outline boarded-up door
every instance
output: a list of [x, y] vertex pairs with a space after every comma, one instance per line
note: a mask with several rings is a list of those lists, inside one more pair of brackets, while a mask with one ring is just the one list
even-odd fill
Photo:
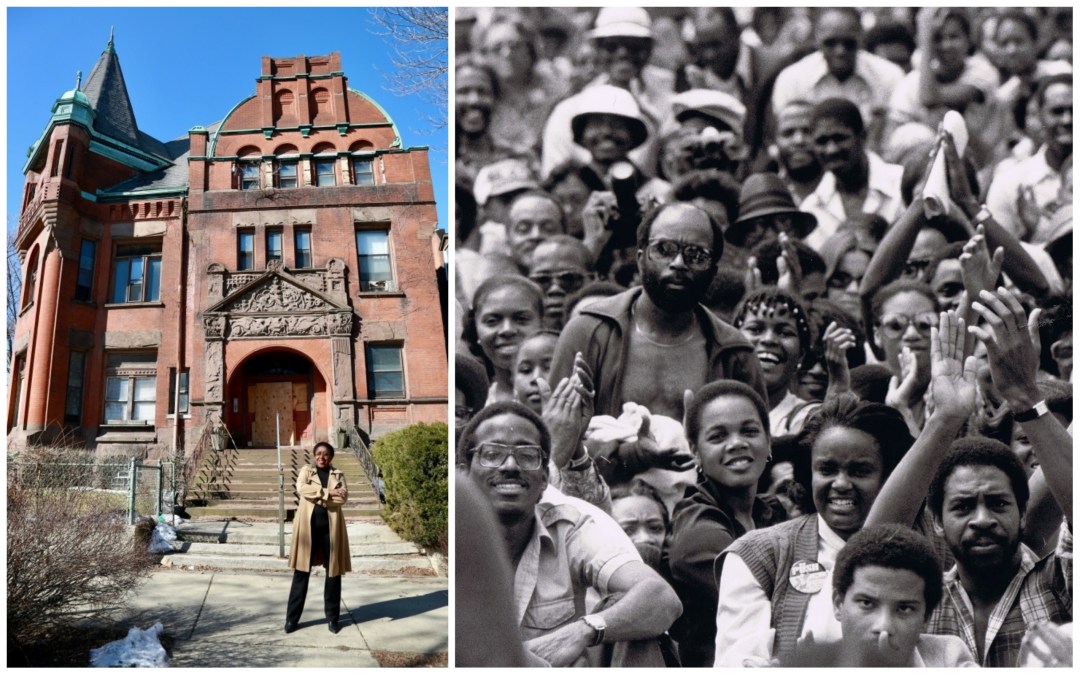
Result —
[[282, 444], [292, 444], [296, 436], [293, 415], [294, 404], [292, 382], [269, 382], [267, 383], [257, 383], [253, 386], [254, 391], [249, 404], [253, 413], [252, 432], [253, 445], [264, 447], [274, 447], [276, 443], [276, 419], [280, 413], [280, 426]]

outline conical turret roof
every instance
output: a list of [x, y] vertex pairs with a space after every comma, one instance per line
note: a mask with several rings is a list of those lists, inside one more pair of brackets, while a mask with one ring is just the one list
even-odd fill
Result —
[[140, 147], [140, 136], [118, 57], [115, 50], [112, 35], [108, 44], [90, 73], [83, 87], [84, 92], [96, 114], [94, 126], [98, 132], [136, 147]]

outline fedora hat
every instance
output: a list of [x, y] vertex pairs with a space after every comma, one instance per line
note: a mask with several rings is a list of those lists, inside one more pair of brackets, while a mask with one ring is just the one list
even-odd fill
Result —
[[571, 125], [574, 142], [581, 146], [581, 137], [586, 122], [591, 115], [612, 115], [627, 121], [631, 134], [631, 149], [638, 147], [648, 138], [648, 128], [642, 118], [639, 106], [630, 91], [610, 85], [597, 85], [586, 89], [577, 96], [577, 111], [571, 120]]
[[749, 229], [751, 222], [760, 217], [781, 214], [786, 214], [792, 216], [797, 236], [801, 239], [806, 237], [817, 225], [816, 217], [812, 214], [798, 210], [790, 193], [777, 174], [767, 172], [753, 174], [746, 179], [741, 188], [739, 202], [739, 217], [726, 232], [726, 237], [731, 243], [741, 246]]
[[652, 25], [650, 16], [644, 8], [609, 6], [600, 9], [594, 23], [594, 28], [587, 33], [588, 39], [597, 39], [611, 37], [624, 37], [653, 39]]

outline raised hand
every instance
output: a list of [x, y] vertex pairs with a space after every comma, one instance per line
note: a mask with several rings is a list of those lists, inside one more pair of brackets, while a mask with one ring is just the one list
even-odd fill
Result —
[[784, 290], [796, 298], [801, 297], [801, 291], [802, 271], [798, 256], [797, 250], [791, 240], [786, 233], [780, 233], [778, 239], [781, 246], [781, 255], [777, 257], [776, 262], [779, 275], [777, 285], [780, 289]]
[[900, 377], [894, 375], [890, 381], [886, 398], [886, 404], [904, 411], [912, 408], [916, 402], [917, 364], [916, 357], [908, 347], [904, 347], [898, 358], [901, 371]]
[[578, 352], [575, 357], [574, 373], [568, 378], [562, 378], [553, 392], [548, 383], [541, 377], [538, 382], [542, 403], [542, 417], [552, 436], [552, 460], [557, 468], [564, 468], [579, 448], [593, 410], [593, 393], [591, 389], [591, 379], [588, 374], [582, 355]]
[[829, 379], [828, 395], [832, 395], [845, 392], [850, 390], [850, 374], [846, 354], [848, 350], [858, 345], [853, 332], [849, 329], [840, 326], [834, 322], [828, 325], [823, 336], [825, 361]]
[[966, 420], [975, 410], [977, 386], [976, 381], [977, 364], [974, 356], [964, 356], [965, 322], [952, 311], [940, 313], [938, 328], [931, 328], [931, 377], [929, 390], [932, 401], [933, 415]]
[[1039, 399], [1036, 384], [1036, 375], [1038, 368], [1038, 353], [1036, 349], [1038, 312], [1033, 312], [1029, 318], [1016, 296], [1005, 288], [999, 288], [993, 293], [983, 289], [971, 308], [986, 322], [981, 326], [971, 326], [967, 329], [986, 345], [991, 374], [995, 385], [1013, 411], [1029, 410]]
[[761, 272], [759, 267], [757, 258], [754, 256], [749, 256], [746, 263], [747, 267], [744, 279], [745, 286], [748, 293], [757, 289], [763, 285]]
[[583, 236], [583, 241], [589, 249], [595, 255], [599, 253], [609, 241], [612, 235], [612, 225], [619, 217], [616, 197], [611, 191], [595, 191], [590, 194], [582, 210]]
[[983, 225], [979, 225], [974, 236], [966, 243], [959, 258], [964, 286], [969, 298], [976, 298], [981, 290], [994, 288], [1000, 275], [1002, 265], [1004, 258], [1004, 248], [999, 246], [991, 255], [988, 248]]

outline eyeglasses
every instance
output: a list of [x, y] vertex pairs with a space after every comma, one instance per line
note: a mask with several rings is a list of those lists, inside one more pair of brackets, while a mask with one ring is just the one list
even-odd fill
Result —
[[512, 454], [518, 467], [524, 470], [535, 470], [540, 468], [542, 460], [542, 450], [539, 446], [531, 445], [508, 445], [491, 442], [480, 444], [475, 453], [481, 466], [489, 468], [500, 468]]
[[501, 54], [509, 55], [525, 46], [525, 42], [521, 41], [512, 41], [508, 42], [497, 43], [489, 45], [485, 45], [480, 48], [480, 52], [486, 56]]
[[681, 254], [684, 262], [690, 269], [701, 271], [709, 268], [713, 262], [712, 252], [699, 246], [683, 244], [672, 240], [660, 239], [649, 243], [646, 249], [647, 256], [652, 261], [664, 264], [669, 264]]
[[530, 274], [529, 278], [544, 289], [548, 288], [554, 283], [566, 292], [573, 292], [579, 289], [583, 286], [587, 276], [579, 272], [567, 271], [562, 272], [544, 273]]
[[617, 51], [622, 47], [626, 48], [630, 53], [643, 51], [652, 47], [652, 40], [645, 38], [630, 38], [610, 38], [597, 40], [595, 44], [600, 51], [612, 53]]
[[939, 316], [932, 312], [925, 312], [913, 316], [902, 314], [889, 314], [882, 317], [880, 324], [886, 336], [892, 339], [900, 338], [910, 325], [914, 325], [917, 331], [923, 335], [929, 335], [932, 327], [937, 324]]

